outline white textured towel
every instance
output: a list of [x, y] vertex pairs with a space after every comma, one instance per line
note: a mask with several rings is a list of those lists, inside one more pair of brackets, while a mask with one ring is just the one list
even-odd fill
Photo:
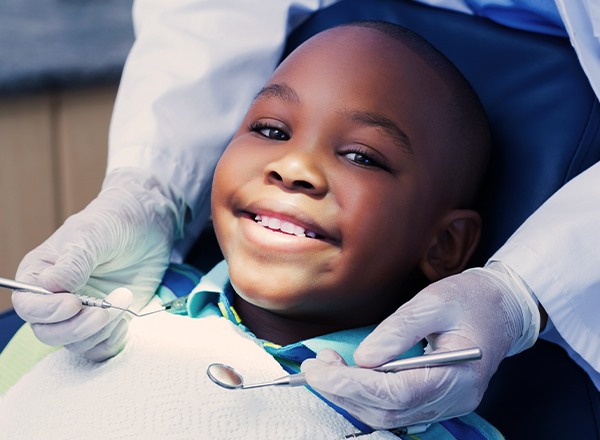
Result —
[[[267, 388], [251, 390], [225, 390], [212, 383], [206, 373], [207, 366], [214, 361], [231, 365], [242, 373], [246, 383], [269, 380], [286, 374], [279, 364], [254, 341], [225, 319], [217, 317], [194, 319], [164, 313], [130, 321], [128, 344], [124, 351], [114, 358], [99, 364], [86, 361], [62, 349], [53, 353], [39, 363], [0, 399], [0, 437], [6, 435], [12, 440], [59, 439], [279, 439], [339, 439], [356, 430], [349, 422], [305, 388]], [[386, 432], [376, 432], [365, 438], [398, 438]]]

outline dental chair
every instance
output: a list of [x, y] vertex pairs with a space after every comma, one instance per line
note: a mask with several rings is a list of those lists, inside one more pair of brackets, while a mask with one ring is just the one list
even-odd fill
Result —
[[0, 353], [6, 345], [10, 340], [15, 333], [24, 323], [12, 308], [1, 313], [0, 314]]
[[[494, 140], [494, 151], [480, 207], [484, 223], [482, 242], [472, 264], [480, 265], [551, 195], [569, 180], [600, 160], [600, 105], [580, 67], [568, 40], [510, 29], [481, 18], [429, 7], [406, 0], [345, 0], [315, 14], [289, 37], [286, 53], [315, 33], [338, 24], [359, 20], [384, 20], [398, 23], [421, 34], [451, 59], [475, 88], [489, 116]], [[600, 395], [585, 373], [558, 346], [539, 340], [533, 348], [505, 360], [494, 377], [477, 412], [491, 422], [510, 440], [546, 438], [600, 440]], [[208, 226], [188, 255], [187, 262], [205, 272], [221, 258], [212, 230]], [[9, 311], [0, 317], [0, 337], [7, 338], [22, 322]], [[0, 338], [0, 351], [4, 347]]]

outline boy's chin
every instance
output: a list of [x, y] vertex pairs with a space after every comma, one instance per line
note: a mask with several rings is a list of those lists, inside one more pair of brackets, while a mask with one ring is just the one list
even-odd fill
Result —
[[258, 306], [281, 311], [293, 307], [294, 303], [301, 302], [309, 299], [312, 291], [318, 290], [323, 281], [321, 275], [305, 267], [277, 262], [255, 262], [248, 259], [244, 261], [228, 261], [230, 281], [236, 292], [244, 298]]
[[237, 283], [233, 280], [231, 280], [232, 285], [238, 297], [250, 305], [274, 313], [286, 315], [291, 313], [300, 306], [298, 305], [304, 303], [304, 294], [291, 291], [289, 286], [281, 286], [281, 288], [273, 289], [264, 288], [264, 283], [262, 290], [259, 286], [258, 290], [255, 283]]

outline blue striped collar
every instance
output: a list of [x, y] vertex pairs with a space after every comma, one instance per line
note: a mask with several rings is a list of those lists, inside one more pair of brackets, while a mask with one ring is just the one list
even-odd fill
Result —
[[[331, 348], [340, 354], [349, 365], [354, 365], [353, 354], [358, 345], [368, 334], [372, 332], [375, 326], [367, 326], [358, 328], [345, 330], [327, 334], [308, 339], [289, 345], [281, 346], [265, 340], [260, 340], [266, 351], [278, 359], [288, 369], [296, 369], [289, 363], [299, 365], [303, 360], [314, 356], [321, 350], [325, 348]], [[203, 277], [201, 281], [191, 293], [188, 299], [187, 308], [188, 315], [192, 317], [199, 317], [218, 314], [228, 319], [248, 334], [252, 334], [249, 329], [245, 326], [236, 312], [232, 304], [235, 293], [229, 281], [227, 262], [222, 261]], [[418, 344], [401, 357], [415, 356], [422, 354], [422, 346]], [[217, 312], [215, 306], [219, 308]]]

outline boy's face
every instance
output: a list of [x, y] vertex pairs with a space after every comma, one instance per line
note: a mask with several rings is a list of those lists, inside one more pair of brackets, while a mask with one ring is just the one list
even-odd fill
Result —
[[436, 219], [445, 208], [439, 179], [442, 169], [440, 150], [444, 133], [432, 127], [443, 120], [444, 114], [440, 107], [447, 93], [442, 83], [424, 63], [401, 44], [371, 29], [345, 28], [317, 38], [297, 51], [282, 64], [253, 103], [241, 125], [218, 164], [213, 183], [212, 212], [218, 240], [229, 266], [232, 283], [237, 293], [251, 304], [288, 317], [316, 322], [335, 319], [346, 320], [348, 325], [364, 325], [381, 319], [407, 298], [401, 297], [402, 282], [418, 265], [433, 238]]

